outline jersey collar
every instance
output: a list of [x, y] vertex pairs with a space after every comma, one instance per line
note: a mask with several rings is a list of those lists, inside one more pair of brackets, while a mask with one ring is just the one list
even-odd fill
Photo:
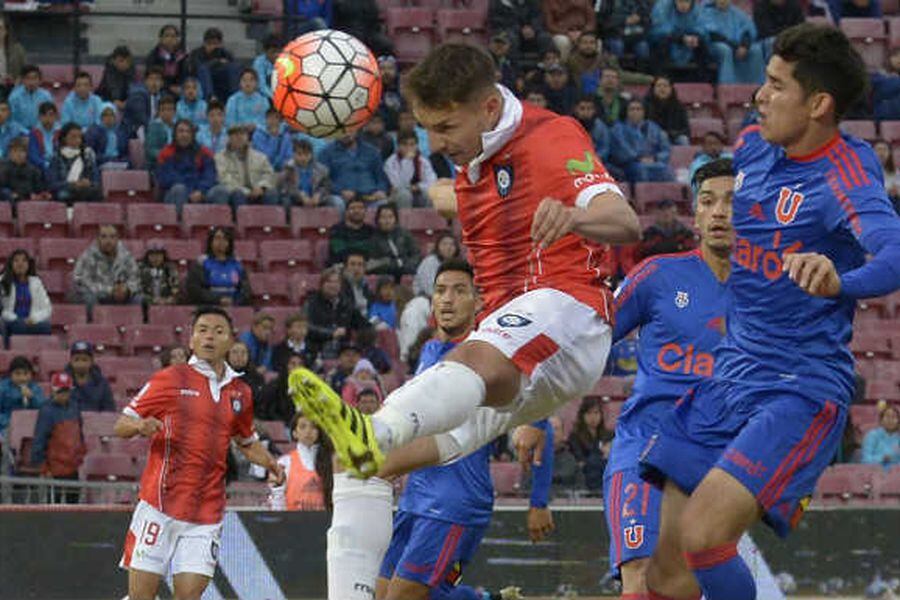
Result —
[[792, 155], [786, 154], [787, 159], [797, 162], [811, 162], [822, 158], [833, 148], [837, 145], [841, 138], [840, 131], [837, 131], [833, 137], [824, 145], [810, 153], [803, 155]]
[[504, 86], [497, 84], [497, 88], [501, 93], [503, 104], [500, 118], [495, 128], [482, 134], [482, 152], [470, 162], [467, 168], [467, 178], [471, 184], [476, 183], [480, 176], [480, 165], [488, 160], [510, 141], [522, 120], [523, 110], [522, 103], [515, 97], [511, 91]]
[[200, 359], [192, 355], [188, 362], [189, 366], [208, 379], [210, 392], [215, 402], [219, 401], [222, 389], [232, 381], [238, 378], [240, 374], [231, 368], [227, 361], [225, 364], [225, 371], [221, 380], [218, 379], [216, 374], [212, 367], [205, 361]]

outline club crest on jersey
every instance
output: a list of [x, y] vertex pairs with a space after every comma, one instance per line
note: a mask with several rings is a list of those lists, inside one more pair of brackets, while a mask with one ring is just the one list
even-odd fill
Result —
[[685, 291], [676, 291], [674, 303], [677, 308], [682, 309], [688, 306], [689, 302], [689, 294]]
[[784, 226], [793, 222], [801, 205], [804, 200], [804, 195], [787, 187], [781, 187], [777, 204], [776, 203], [775, 214], [776, 220]]
[[632, 525], [623, 529], [624, 539], [626, 547], [633, 550], [641, 547], [644, 541], [644, 525]]
[[739, 191], [742, 187], [745, 178], [745, 174], [743, 170], [739, 170], [739, 171], [735, 178], [734, 183], [734, 192]]
[[498, 325], [502, 327], [524, 327], [531, 324], [532, 321], [522, 316], [512, 313], [508, 313], [499, 317], [497, 320]]
[[232, 397], [232, 406], [234, 414], [239, 414], [242, 410], [242, 399], [240, 395]]
[[495, 166], [494, 168], [497, 191], [501, 198], [506, 198], [510, 193], [513, 182], [513, 169], [511, 165], [504, 165], [500, 166]]

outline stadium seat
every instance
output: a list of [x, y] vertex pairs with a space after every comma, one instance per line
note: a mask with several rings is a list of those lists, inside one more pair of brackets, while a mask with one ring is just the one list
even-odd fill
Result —
[[895, 466], [888, 471], [882, 474], [882, 477], [878, 487], [879, 498], [884, 501], [888, 501], [896, 503], [900, 501], [900, 467]]
[[259, 240], [288, 239], [291, 233], [284, 208], [280, 206], [250, 205], [239, 206], [236, 213], [237, 234], [241, 238]]
[[243, 265], [246, 271], [254, 271], [259, 269], [260, 263], [259, 249], [256, 240], [252, 239], [236, 239], [234, 242], [234, 252], [235, 256]]
[[883, 333], [866, 331], [867, 330], [858, 329], [853, 331], [853, 336], [850, 344], [850, 348], [854, 355], [860, 357], [873, 358], [877, 357], [882, 358], [892, 358], [892, 351], [889, 339]]
[[[72, 325], [79, 325], [87, 323], [87, 315], [86, 306], [79, 304], [70, 304], [54, 303], [52, 306], [52, 311], [50, 320], [52, 329], [54, 333], [66, 333]], [[45, 274], [41, 273], [42, 280]]]
[[731, 118], [726, 123], [726, 138], [732, 145], [741, 132], [748, 125], [744, 125], [743, 118]]
[[282, 274], [260, 273], [248, 273], [254, 301], [277, 306], [282, 305], [287, 305], [290, 301], [290, 292], [288, 284], [288, 279]]
[[145, 251], [145, 245], [143, 240], [135, 239], [122, 239], [120, 240], [127, 251], [139, 262], [144, 257]]
[[100, 368], [106, 378], [112, 382], [117, 379], [117, 374], [121, 372], [136, 371], [145, 370], [153, 364], [144, 357], [131, 357], [105, 356], [102, 355], [95, 358], [96, 365]]
[[68, 222], [65, 203], [49, 201], [27, 201], [17, 203], [19, 234], [24, 237], [39, 238], [64, 237], [68, 235]]
[[672, 169], [676, 171], [679, 169], [689, 169], [697, 153], [701, 150], [700, 146], [690, 145], [672, 145], [670, 155], [669, 164]]
[[11, 207], [11, 203], [7, 202], [2, 202], [0, 205], [0, 237], [7, 238], [11, 237], [15, 235], [15, 222], [13, 218]]
[[638, 84], [625, 84], [621, 85], [623, 96], [627, 98], [639, 98], [637, 99], [645, 98], [649, 92], [650, 85]]
[[175, 206], [158, 203], [135, 203], [126, 206], [126, 219], [128, 236], [135, 238], [158, 237], [180, 237], [181, 231], [178, 221]]
[[502, 497], [513, 497], [518, 495], [521, 485], [522, 469], [518, 462], [492, 462], [490, 464], [490, 472], [494, 487], [495, 496]]
[[400, 217], [399, 222], [401, 226], [407, 229], [421, 242], [433, 242], [438, 234], [448, 229], [449, 225], [447, 220], [432, 208], [411, 208], [400, 211]]
[[840, 128], [844, 133], [869, 141], [876, 139], [877, 137], [875, 122], [867, 120], [845, 120], [840, 123]]
[[395, 52], [400, 62], [412, 62], [423, 58], [432, 48], [434, 37], [434, 10], [429, 8], [401, 6], [389, 7], [385, 13], [385, 21], [387, 32], [395, 46]]
[[8, 350], [0, 350], [0, 371], [4, 376], [8, 374], [9, 366], [12, 359], [20, 353]]
[[93, 311], [93, 323], [109, 325], [115, 325], [121, 332], [130, 327], [139, 325], [143, 323], [143, 313], [140, 305], [95, 305]]
[[[130, 170], [118, 171], [106, 170], [101, 172], [101, 181], [105, 197], [108, 202], [129, 203], [143, 203], [154, 201], [151, 182], [149, 171], [144, 170]], [[141, 146], [140, 161], [142, 166], [144, 155]], [[139, 140], [129, 140], [129, 151], [131, 151], [132, 142], [139, 142]]]
[[140, 390], [149, 380], [155, 371], [141, 370], [139, 371], [123, 371], [117, 374], [116, 385], [116, 391], [129, 400], [140, 391]]
[[106, 202], [86, 202], [74, 204], [71, 226], [71, 232], [74, 237], [82, 237], [95, 238], [100, 226], [109, 224], [120, 226], [124, 223], [122, 208], [119, 204]]
[[892, 121], [881, 121], [880, 126], [880, 136], [891, 144], [895, 144], [900, 141], [900, 120], [896, 120]]
[[853, 500], [867, 500], [875, 497], [875, 478], [877, 472], [865, 465], [844, 464], [831, 466], [825, 470], [817, 484], [816, 493], [819, 499], [827, 504], [841, 504]]
[[682, 213], [687, 214], [691, 212], [684, 185], [677, 182], [639, 182], [634, 185], [634, 200], [639, 213], [647, 214], [652, 210], [663, 200], [670, 200], [679, 205]]
[[101, 354], [111, 353], [119, 355], [123, 353], [125, 346], [119, 329], [113, 324], [92, 323], [90, 324], [71, 325], [68, 333], [69, 345], [77, 341], [87, 341], [93, 345], [96, 353]]
[[882, 0], [881, 4], [882, 14], [886, 16], [900, 14], [900, 0]]
[[713, 131], [725, 136], [725, 129], [723, 121], [720, 118], [706, 117], [704, 118], [691, 118], [689, 121], [691, 140], [695, 143], [701, 143], [706, 133]]
[[69, 363], [69, 353], [65, 350], [42, 350], [37, 357], [38, 361], [40, 375], [42, 380], [48, 380], [53, 373], [63, 371]]
[[631, 380], [625, 377], [603, 376], [589, 393], [588, 396], [595, 396], [601, 398], [604, 402], [625, 400], [628, 396], [631, 385]]
[[256, 422], [270, 438], [275, 443], [290, 442], [290, 437], [287, 428], [282, 421], [274, 420], [257, 420]]
[[119, 454], [129, 456], [133, 463], [149, 452], [150, 446], [149, 440], [140, 436], [136, 436], [130, 439], [124, 439], [113, 436], [87, 436], [85, 440], [88, 454], [92, 455], [101, 454]]
[[[26, 250], [32, 257], [36, 257], [36, 245], [34, 240], [29, 237], [10, 237], [0, 236], [0, 262], [4, 263], [15, 250], [22, 249]], [[3, 206], [9, 206], [5, 202]]]
[[[72, 286], [72, 280], [70, 271], [66, 270], [41, 270], [40, 277], [50, 298], [53, 303], [64, 303]], [[51, 315], [51, 325], [53, 318]]]
[[314, 238], [327, 240], [330, 228], [341, 220], [340, 212], [336, 209], [331, 207], [316, 207], [312, 208], [294, 207], [291, 211], [291, 226], [293, 238], [315, 239]]
[[38, 409], [16, 409], [11, 412], [9, 425], [7, 431], [7, 436], [10, 450], [15, 453], [19, 452], [25, 439], [29, 439], [33, 437], [38, 414]]
[[138, 138], [128, 140], [128, 147], [129, 161], [132, 167], [136, 170], [143, 170], [146, 165], [146, 159], [143, 141]]
[[900, 17], [894, 17], [889, 19], [888, 20], [889, 42], [890, 49], [893, 50], [900, 47]]
[[399, 341], [395, 329], [378, 329], [376, 332], [377, 340], [375, 345], [386, 353], [393, 363], [399, 363], [400, 355]]
[[81, 411], [82, 421], [82, 430], [84, 436], [112, 436], [114, 425], [120, 415], [118, 413], [109, 411]]
[[313, 254], [314, 254], [313, 261], [314, 268], [319, 271], [324, 270], [328, 265], [330, 250], [329, 240], [316, 240], [315, 242]]
[[210, 227], [233, 227], [232, 212], [230, 207], [225, 205], [187, 204], [182, 208], [182, 219], [185, 235], [188, 237], [201, 240], [205, 243]]
[[189, 305], [150, 305], [148, 312], [148, 324], [153, 325], [160, 326], [164, 325], [169, 327], [176, 333], [180, 333], [188, 328], [194, 311], [196, 307]]
[[688, 111], [690, 117], [694, 118], [713, 117], [719, 116], [719, 107], [715, 99], [715, 91], [712, 85], [708, 83], [675, 83], [674, 88], [677, 94], [678, 99], [685, 107]]
[[866, 385], [866, 392], [865, 396], [867, 401], [875, 403], [882, 401], [900, 401], [900, 386], [895, 382], [875, 380], [867, 380]]
[[137, 325], [128, 329], [125, 335], [126, 346], [128, 353], [137, 356], [155, 356], [165, 348], [176, 343], [175, 333], [173, 329], [170, 325]]
[[859, 359], [857, 362], [857, 369], [862, 376], [867, 380], [878, 380], [896, 384], [900, 383], [900, 361], [880, 359]]
[[321, 273], [296, 273], [290, 279], [291, 302], [296, 305], [302, 305], [306, 299], [307, 295], [317, 290], [319, 286], [319, 281], [321, 277]]
[[756, 84], [720, 84], [717, 89], [719, 103], [721, 111], [726, 120], [737, 118], [742, 120], [752, 105], [753, 95], [759, 86]]
[[624, 402], [620, 401], [615, 401], [613, 402], [605, 402], [601, 404], [601, 411], [603, 415], [603, 423], [605, 428], [611, 431], [615, 429], [616, 423], [622, 409]]
[[80, 469], [80, 478], [87, 481], [135, 481], [137, 477], [134, 461], [130, 455], [99, 453], [87, 455]]
[[[39, 64], [42, 76], [43, 84], [55, 88], [64, 87], [71, 88], [74, 83], [75, 70], [73, 64]], [[93, 81], [96, 86], [100, 81]]]
[[441, 43], [467, 43], [481, 46], [486, 45], [487, 40], [486, 21], [486, 14], [480, 10], [464, 9], [453, 9], [445, 8], [436, 11], [435, 16], [438, 39]]
[[850, 406], [850, 416], [853, 426], [863, 434], [864, 434], [873, 428], [878, 426], [879, 415], [878, 414], [878, 406], [870, 404], [854, 404]]
[[37, 356], [41, 351], [48, 350], [59, 350], [63, 348], [60, 338], [54, 335], [15, 335], [10, 338], [9, 349], [14, 353], [32, 356]]
[[848, 18], [841, 18], [840, 28], [850, 40], [852, 45], [861, 55], [868, 68], [874, 70], [883, 68], [887, 52], [887, 36], [883, 19], [879, 18]]
[[292, 273], [300, 271], [307, 271], [313, 266], [313, 248], [308, 240], [267, 240], [261, 242], [259, 248], [263, 263], [264, 271], [275, 273]]
[[39, 264], [42, 269], [63, 269], [72, 270], [78, 258], [90, 244], [93, 240], [82, 238], [43, 238], [38, 241]]
[[170, 260], [176, 263], [182, 271], [186, 269], [190, 263], [196, 260], [204, 251], [204, 242], [196, 239], [186, 240], [168, 239], [152, 238], [146, 241], [146, 245], [157, 244], [163, 245], [166, 249]]
[[228, 308], [228, 311], [232, 319], [234, 327], [237, 331], [242, 332], [250, 329], [254, 316], [254, 308], [249, 306], [233, 307]]

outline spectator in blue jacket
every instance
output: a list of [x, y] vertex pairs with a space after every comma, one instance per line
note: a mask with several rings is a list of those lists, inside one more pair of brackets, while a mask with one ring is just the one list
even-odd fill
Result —
[[216, 184], [216, 172], [214, 156], [209, 149], [198, 144], [195, 138], [195, 126], [187, 120], [181, 118], [175, 125], [174, 142], [164, 147], [159, 153], [156, 174], [157, 183], [163, 193], [164, 203], [175, 204], [180, 216], [184, 203], [205, 203], [208, 192]]
[[900, 463], [900, 409], [895, 405], [887, 404], [880, 409], [879, 418], [879, 426], [867, 432], [863, 440], [862, 449], [862, 462], [866, 464], [879, 464], [887, 468]]
[[44, 102], [39, 108], [38, 124], [29, 132], [28, 158], [29, 162], [40, 169], [46, 175], [51, 161], [56, 151], [58, 143], [58, 133], [60, 129], [60, 124], [58, 120], [58, 110], [53, 102]]
[[252, 147], [265, 155], [276, 172], [281, 171], [286, 163], [292, 159], [292, 138], [286, 127], [282, 122], [280, 113], [274, 108], [270, 108], [266, 114], [266, 128], [257, 128], [254, 132], [252, 138]]
[[41, 71], [36, 65], [25, 65], [22, 70], [21, 83], [14, 87], [8, 98], [12, 114], [12, 119], [28, 131], [37, 125], [39, 108], [42, 103], [54, 101], [51, 95], [47, 90], [40, 87], [41, 83]]
[[664, 56], [664, 66], [668, 70], [676, 70], [683, 73], [687, 80], [701, 81], [707, 78], [705, 67], [708, 38], [701, 22], [699, 5], [693, 0], [657, 0], [651, 12], [651, 23], [650, 40], [656, 51]]
[[247, 346], [250, 357], [250, 362], [257, 366], [257, 370], [262, 374], [273, 370], [273, 347], [271, 343], [271, 337], [275, 322], [273, 315], [260, 311], [255, 315], [251, 329], [242, 333], [238, 339]]
[[[73, 382], [70, 373], [58, 372], [51, 376], [51, 401], [44, 404], [39, 411], [33, 437], [30, 459], [31, 466], [38, 470], [42, 476], [57, 479], [77, 480], [79, 476], [79, 468], [86, 452], [80, 412], [81, 408], [73, 397]], [[61, 487], [52, 489], [52, 503], [78, 503], [80, 494], [77, 487], [66, 488]]]
[[108, 381], [94, 361], [94, 348], [89, 342], [80, 340], [73, 343], [70, 348], [70, 360], [65, 370], [72, 377], [74, 384], [71, 399], [81, 411], [115, 411], [116, 409], [112, 392]]
[[632, 182], [653, 181], [672, 181], [673, 176], [668, 166], [670, 146], [666, 133], [655, 123], [645, 119], [645, 110], [641, 99], [633, 99], [628, 104], [626, 121], [617, 123], [612, 127], [612, 141], [611, 150], [612, 162], [624, 169], [627, 179]]
[[287, 38], [290, 39], [308, 32], [332, 27], [333, 17], [333, 5], [332, 0], [288, 0], [284, 3], [286, 16], [293, 17], [286, 22]]
[[207, 122], [200, 125], [196, 134], [197, 142], [211, 151], [214, 155], [225, 150], [227, 146], [228, 138], [227, 129], [225, 126], [225, 109], [223, 105], [216, 100], [211, 100], [208, 106], [207, 115]]
[[274, 68], [274, 62], [277, 58], [283, 45], [282, 41], [278, 36], [270, 35], [263, 42], [263, 53], [256, 56], [252, 64], [252, 68], [257, 72], [260, 93], [270, 100], [273, 98], [273, 91], [271, 88], [271, 78]]
[[128, 129], [130, 138], [136, 136], [138, 128], [147, 126], [157, 113], [160, 99], [168, 94], [163, 91], [163, 76], [161, 67], [154, 66], [147, 69], [142, 83], [131, 85], [125, 107], [123, 121]]
[[246, 271], [241, 263], [234, 255], [233, 231], [229, 228], [215, 227], [210, 230], [207, 238], [206, 251], [190, 268], [185, 279], [185, 298], [188, 304], [229, 306], [236, 305], [248, 305], [253, 297]]
[[342, 137], [328, 145], [321, 153], [319, 161], [328, 168], [332, 183], [332, 189], [335, 194], [334, 203], [342, 206], [347, 202], [358, 197], [367, 203], [386, 201], [389, 183], [383, 169], [380, 153], [374, 146], [358, 141], [355, 133]]
[[888, 69], [883, 72], [876, 72], [871, 75], [872, 101], [875, 119], [880, 120], [900, 120], [900, 47], [893, 50], [888, 60]]
[[0, 99], [0, 159], [6, 158], [7, 149], [11, 141], [19, 137], [27, 136], [28, 132], [20, 125], [11, 119], [11, 113], [9, 103], [4, 99]]
[[7, 376], [0, 380], [0, 439], [4, 439], [11, 417], [12, 411], [20, 409], [38, 409], [47, 401], [40, 387], [34, 380], [34, 368], [30, 360], [24, 356], [16, 356], [10, 362]]
[[63, 123], [74, 122], [84, 129], [99, 123], [102, 110], [103, 102], [100, 97], [93, 93], [93, 87], [91, 75], [86, 72], [80, 72], [76, 75], [73, 89], [67, 96], [63, 104], [61, 119]]
[[750, 16], [742, 10], [732, 5], [730, 0], [715, 0], [702, 6], [700, 23], [709, 38], [711, 52], [719, 65], [718, 80], [719, 84], [744, 83], [763, 83], [765, 68], [762, 46], [757, 41], [756, 28]]
[[182, 86], [182, 96], [178, 101], [176, 107], [176, 119], [186, 119], [198, 126], [207, 123], [207, 115], [208, 107], [207, 102], [203, 99], [203, 95], [199, 80], [194, 77], [187, 77]]
[[258, 89], [259, 82], [256, 70], [249, 68], [242, 71], [240, 77], [240, 89], [229, 97], [226, 104], [225, 119], [226, 126], [243, 125], [255, 128], [265, 128], [265, 117], [270, 105], [269, 101]]
[[114, 103], [106, 102], [102, 111], [100, 124], [90, 127], [85, 134], [85, 144], [94, 150], [100, 168], [124, 169], [128, 167], [129, 156], [128, 151], [128, 135], [125, 127], [118, 120], [118, 112]]

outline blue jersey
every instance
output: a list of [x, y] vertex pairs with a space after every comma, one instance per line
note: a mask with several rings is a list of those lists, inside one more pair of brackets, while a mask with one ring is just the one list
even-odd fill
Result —
[[[448, 465], [419, 469], [410, 474], [399, 503], [399, 510], [420, 516], [467, 525], [487, 525], [490, 521], [493, 507], [494, 493], [489, 466], [492, 445], [488, 444], [468, 456]], [[437, 363], [455, 346], [455, 342], [444, 342], [435, 339], [423, 344], [416, 375]]]
[[726, 286], [716, 278], [698, 250], [684, 253], [658, 255], [647, 259], [634, 268], [616, 292], [614, 340], [620, 340], [635, 329], [639, 329], [637, 346], [638, 368], [632, 395], [625, 404], [617, 422], [615, 438], [607, 473], [635, 466], [640, 452], [652, 434], [659, 414], [669, 409], [692, 385], [714, 373], [714, 351], [723, 339]]
[[[883, 174], [871, 146], [851, 136], [839, 135], [818, 151], [805, 157], [788, 157], [782, 148], [764, 141], [756, 125], [742, 131], [735, 146], [734, 168], [736, 173], [733, 212], [736, 241], [727, 293], [727, 333], [716, 360], [717, 377], [744, 385], [788, 389], [818, 401], [832, 400], [846, 406], [853, 390], [853, 360], [849, 349], [856, 298], [890, 292], [900, 286], [900, 267], [891, 255], [897, 254], [900, 225], [883, 187]], [[815, 252], [829, 257], [841, 277], [842, 294], [835, 299], [809, 296], [783, 272], [782, 255], [792, 252]], [[866, 253], [882, 255], [861, 269], [866, 262]]]

